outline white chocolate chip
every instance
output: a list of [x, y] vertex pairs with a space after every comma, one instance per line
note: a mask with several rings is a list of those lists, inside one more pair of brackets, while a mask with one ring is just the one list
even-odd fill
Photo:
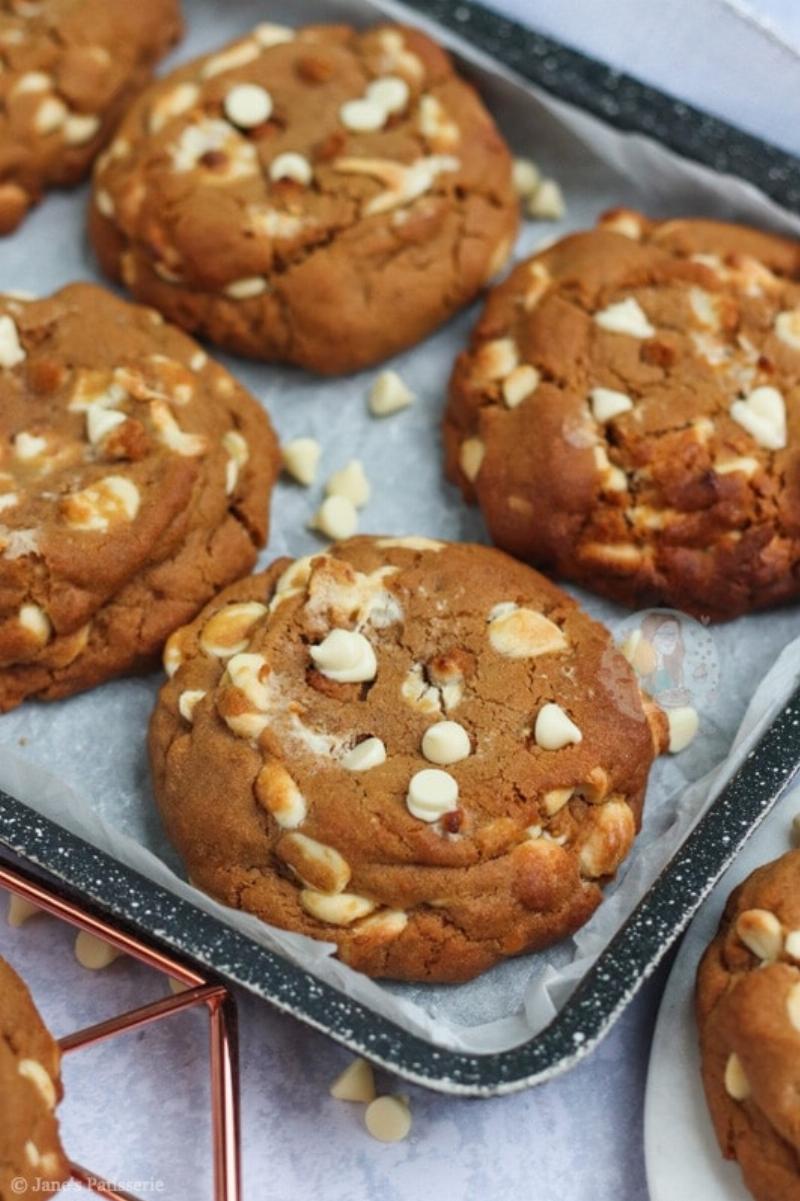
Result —
[[571, 798], [575, 790], [572, 788], [561, 788], [552, 790], [546, 793], [543, 799], [544, 808], [547, 815], [552, 816], [561, 811]]
[[469, 735], [462, 725], [453, 721], [440, 721], [429, 727], [425, 732], [422, 739], [422, 753], [428, 761], [444, 767], [467, 758], [471, 753], [471, 745]]
[[642, 223], [640, 217], [635, 213], [622, 210], [610, 214], [599, 222], [602, 228], [637, 241], [641, 240], [642, 234]]
[[319, 645], [310, 647], [310, 654], [318, 670], [326, 677], [337, 682], [347, 683], [371, 681], [375, 678], [377, 671], [377, 662], [372, 645], [364, 635], [358, 632], [342, 629], [333, 629]]
[[303, 186], [308, 186], [313, 178], [313, 171], [311, 165], [306, 157], [298, 153], [292, 152], [284, 152], [276, 157], [271, 163], [269, 169], [270, 178], [275, 182], [285, 178], [290, 179]]
[[330, 1095], [338, 1100], [357, 1102], [367, 1104], [375, 1099], [375, 1086], [373, 1069], [370, 1063], [363, 1059], [359, 1058], [352, 1061], [336, 1079], [330, 1087]]
[[594, 314], [594, 321], [603, 329], [613, 333], [624, 334], [641, 339], [651, 338], [656, 332], [636, 299], [630, 297], [624, 300], [614, 303]]
[[10, 95], [14, 96], [45, 91], [50, 92], [53, 82], [52, 77], [42, 71], [29, 71], [20, 76], [10, 89]]
[[771, 386], [756, 387], [744, 400], [737, 400], [731, 405], [730, 416], [751, 435], [758, 445], [768, 450], [777, 451], [785, 448], [787, 444], [786, 413], [784, 398], [778, 390]]
[[269, 761], [261, 768], [255, 782], [254, 789], [257, 799], [283, 829], [295, 829], [303, 823], [307, 814], [306, 800], [288, 771], [278, 761]]
[[284, 444], [281, 448], [284, 469], [298, 482], [305, 486], [309, 486], [314, 483], [321, 454], [320, 444], [313, 438], [300, 437]]
[[201, 69], [201, 76], [206, 79], [248, 64], [261, 55], [261, 46], [255, 41], [249, 39], [235, 44], [210, 58], [204, 63]]
[[411, 1112], [405, 1100], [397, 1096], [383, 1096], [375, 1099], [367, 1107], [364, 1117], [366, 1127], [370, 1135], [378, 1141], [390, 1143], [400, 1141], [407, 1137], [411, 1128]]
[[138, 514], [140, 503], [140, 493], [134, 482], [124, 476], [110, 475], [80, 491], [66, 496], [60, 504], [68, 526], [79, 531], [105, 531], [112, 524], [122, 521], [133, 521]]
[[187, 111], [197, 103], [201, 95], [199, 87], [190, 81], [184, 81], [168, 92], [156, 98], [150, 110], [148, 122], [150, 133], [158, 133], [169, 120]]
[[350, 881], [351, 870], [345, 859], [337, 850], [299, 832], [294, 832], [285, 836], [279, 845], [279, 854], [289, 864], [306, 887], [328, 895], [341, 893]]
[[406, 800], [407, 807], [412, 816], [427, 823], [433, 823], [440, 819], [443, 815], [456, 809], [458, 804], [459, 788], [456, 780], [448, 773], [438, 769], [423, 769], [413, 775], [409, 784]]
[[719, 328], [720, 322], [716, 298], [704, 290], [698, 287], [692, 287], [689, 291], [689, 302], [694, 315], [702, 325], [715, 330]]
[[386, 750], [383, 741], [376, 737], [370, 737], [355, 746], [342, 757], [341, 764], [345, 770], [356, 773], [366, 771], [383, 764], [386, 760]]
[[410, 96], [410, 90], [406, 80], [396, 76], [387, 76], [375, 80], [368, 85], [365, 95], [367, 102], [378, 105], [387, 114], [399, 113], [407, 107]]
[[375, 903], [358, 895], [345, 893], [327, 894], [304, 888], [300, 893], [300, 904], [305, 911], [321, 922], [334, 925], [347, 926], [373, 912], [376, 907]]
[[455, 156], [439, 154], [421, 157], [408, 165], [394, 160], [347, 157], [334, 160], [333, 170], [346, 173], [367, 175], [384, 182], [385, 190], [374, 196], [365, 205], [364, 212], [367, 216], [386, 212], [410, 203], [430, 190], [440, 174], [459, 171], [461, 163]]
[[539, 612], [526, 608], [495, 606], [490, 615], [488, 635], [491, 646], [497, 653], [513, 659], [529, 658], [566, 649], [567, 641], [560, 628]]
[[113, 217], [115, 210], [113, 199], [107, 190], [98, 187], [95, 193], [95, 203], [98, 210], [101, 214], [107, 218]]
[[97, 406], [93, 406], [86, 409], [87, 436], [90, 443], [95, 446], [100, 444], [110, 432], [128, 419], [126, 414]]
[[739, 916], [736, 923], [736, 933], [745, 946], [764, 962], [773, 962], [780, 956], [783, 945], [783, 930], [780, 922], [774, 914], [767, 910], [757, 908], [744, 911]]
[[749, 456], [738, 456], [722, 461], [718, 461], [714, 463], [714, 470], [716, 474], [721, 475], [733, 473], [741, 473], [745, 475], [749, 478], [759, 469], [759, 461]]
[[37, 109], [34, 119], [34, 128], [37, 134], [46, 136], [56, 131], [62, 127], [68, 115], [68, 110], [64, 102], [57, 97], [49, 94], [42, 100]]
[[261, 276], [239, 278], [224, 287], [224, 294], [233, 300], [240, 300], [251, 299], [264, 293], [267, 289], [267, 280]]
[[524, 158], [517, 158], [513, 160], [512, 177], [513, 185], [518, 196], [523, 199], [529, 198], [536, 192], [541, 180], [541, 174], [539, 168], [532, 160]]
[[475, 356], [475, 362], [478, 375], [488, 381], [502, 380], [510, 376], [519, 364], [519, 353], [514, 339], [510, 337], [505, 337], [484, 342], [479, 348]]
[[733, 1052], [727, 1060], [724, 1076], [725, 1091], [735, 1100], [742, 1101], [749, 1097], [751, 1090], [739, 1057]]
[[506, 406], [510, 409], [516, 408], [530, 395], [536, 390], [540, 381], [540, 372], [530, 364], [521, 364], [512, 370], [505, 378], [502, 385], [503, 396]]
[[370, 412], [375, 416], [387, 416], [399, 411], [411, 405], [416, 398], [414, 394], [407, 386], [398, 373], [392, 370], [386, 370], [381, 372], [370, 389], [368, 401]]
[[101, 122], [99, 117], [93, 114], [71, 114], [66, 119], [63, 130], [66, 143], [70, 145], [82, 145], [91, 140], [99, 131]]
[[224, 99], [224, 110], [227, 117], [237, 127], [245, 129], [255, 128], [269, 119], [273, 108], [272, 98], [267, 90], [257, 84], [249, 83], [239, 83], [231, 88]]
[[258, 623], [269, 611], [262, 603], [252, 601], [228, 604], [219, 609], [205, 624], [200, 636], [200, 648], [208, 655], [224, 659], [243, 652], [247, 649], [252, 631]]
[[44, 647], [48, 642], [52, 634], [52, 625], [47, 615], [41, 607], [35, 604], [28, 603], [21, 606], [18, 615], [19, 624], [34, 638], [38, 647]]
[[22, 462], [29, 462], [41, 456], [48, 446], [46, 437], [31, 434], [26, 431], [21, 431], [15, 436], [13, 444], [15, 457]]
[[546, 703], [537, 714], [534, 731], [534, 737], [537, 745], [544, 750], [553, 751], [561, 749], [569, 744], [580, 743], [582, 739], [582, 734], [580, 730], [559, 705], [554, 703]]
[[19, 504], [19, 494], [13, 492], [0, 495], [0, 513], [7, 509], [15, 507]]
[[190, 724], [194, 721], [194, 709], [207, 693], [203, 690], [185, 690], [180, 694], [178, 702], [178, 709], [181, 716]]
[[339, 541], [350, 538], [355, 534], [358, 524], [358, 516], [357, 511], [351, 500], [343, 496], [328, 496], [322, 503], [313, 518], [310, 527], [319, 531], [332, 540]]
[[122, 952], [111, 944], [92, 935], [88, 932], [82, 930], [77, 934], [74, 946], [75, 957], [80, 965], [89, 970], [95, 971], [104, 969], [121, 956]]
[[426, 537], [413, 535], [404, 537], [379, 539], [376, 545], [381, 548], [401, 548], [413, 550], [438, 552], [445, 548], [445, 543]]
[[326, 483], [325, 489], [327, 496], [340, 496], [346, 498], [357, 508], [362, 507], [368, 502], [370, 495], [370, 487], [360, 460], [351, 460], [345, 467], [332, 475]]
[[460, 142], [461, 134], [458, 124], [449, 117], [446, 110], [437, 97], [425, 93], [419, 98], [418, 109], [419, 130], [433, 150], [440, 151], [450, 150]]
[[235, 492], [242, 469], [249, 460], [249, 448], [246, 439], [236, 430], [230, 430], [222, 437], [222, 446], [229, 456], [226, 466], [226, 495], [230, 496]]
[[19, 928], [28, 920], [42, 911], [35, 905], [26, 899], [13, 893], [9, 894], [9, 901], [7, 919], [8, 925], [14, 928]]
[[341, 107], [339, 114], [341, 122], [347, 129], [353, 132], [370, 132], [382, 129], [386, 122], [388, 115], [387, 111], [381, 104], [365, 99], [354, 99], [344, 103]]
[[792, 930], [786, 935], [784, 947], [785, 954], [796, 961], [800, 961], [800, 930]]
[[202, 455], [206, 452], [208, 444], [205, 436], [186, 432], [182, 430], [168, 404], [161, 400], [152, 400], [150, 404], [150, 415], [152, 423], [156, 430], [160, 442], [179, 456], [186, 457], [194, 457]]
[[252, 31], [252, 35], [263, 49], [268, 49], [294, 40], [295, 31], [290, 27], [268, 22], [261, 22]]
[[0, 315], [0, 368], [11, 369], [26, 359], [26, 353], [20, 342], [17, 328], [12, 318], [8, 314]]
[[459, 455], [459, 462], [462, 472], [471, 483], [477, 478], [485, 455], [485, 445], [480, 438], [472, 437], [462, 442]]
[[36, 1087], [49, 1109], [54, 1110], [57, 1098], [55, 1086], [50, 1076], [42, 1064], [33, 1058], [23, 1058], [18, 1061], [18, 1074], [27, 1079]]
[[630, 396], [619, 391], [602, 387], [595, 387], [590, 392], [590, 400], [593, 416], [598, 423], [603, 424], [624, 412], [632, 410], [634, 406]]
[[800, 982], [792, 985], [787, 995], [786, 1002], [787, 1015], [792, 1026], [795, 1030], [800, 1032]]
[[774, 327], [778, 339], [795, 350], [800, 350], [800, 309], [779, 312], [775, 318]]
[[232, 685], [240, 691], [254, 708], [265, 713], [272, 704], [272, 695], [270, 687], [263, 679], [267, 665], [263, 655], [256, 653], [239, 652], [228, 659], [226, 667], [226, 675]]
[[665, 710], [669, 728], [669, 753], [678, 753], [687, 747], [693, 740], [698, 732], [699, 724], [699, 718], [695, 709], [690, 706], [682, 706]]
[[566, 209], [562, 191], [559, 185], [555, 180], [547, 178], [542, 180], [528, 201], [527, 212], [532, 218], [557, 221], [564, 217]]

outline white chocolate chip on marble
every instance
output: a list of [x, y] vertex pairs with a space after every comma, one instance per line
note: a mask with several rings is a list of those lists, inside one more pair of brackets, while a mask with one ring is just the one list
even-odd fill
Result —
[[23, 1058], [18, 1061], [18, 1074], [27, 1079], [36, 1087], [49, 1109], [55, 1109], [57, 1097], [55, 1086], [44, 1066], [38, 1061], [32, 1058]]
[[368, 1104], [375, 1099], [375, 1085], [373, 1069], [369, 1062], [361, 1058], [357, 1058], [351, 1062], [335, 1080], [330, 1087], [330, 1095], [338, 1100], [356, 1102]]
[[320, 458], [322, 453], [320, 444], [314, 438], [300, 437], [282, 445], [281, 451], [284, 469], [298, 482], [305, 486], [310, 486], [314, 483]]
[[435, 768], [420, 770], [413, 775], [409, 784], [406, 800], [407, 807], [412, 816], [427, 823], [433, 823], [440, 819], [443, 815], [456, 809], [458, 805], [459, 790], [457, 780], [447, 772]]
[[775, 451], [783, 449], [787, 446], [786, 409], [783, 395], [775, 387], [766, 385], [755, 388], [744, 400], [734, 401], [730, 408], [730, 417], [751, 435], [758, 445], [768, 450]]
[[97, 971], [107, 967], [122, 955], [121, 951], [108, 942], [94, 936], [86, 931], [82, 930], [77, 934], [74, 946], [75, 957], [79, 964], [88, 970]]
[[463, 441], [460, 448], [459, 457], [459, 464], [464, 475], [472, 484], [479, 474], [485, 453], [485, 444], [480, 438], [474, 437]]
[[20, 342], [17, 328], [12, 318], [8, 314], [0, 315], [0, 368], [11, 369], [21, 363], [26, 357], [26, 353]]
[[385, 370], [380, 373], [369, 391], [368, 404], [370, 412], [375, 416], [387, 416], [399, 411], [411, 405], [416, 399], [414, 394], [407, 386], [398, 373], [392, 370]]
[[425, 732], [422, 739], [422, 753], [429, 762], [442, 766], [451, 765], [469, 757], [472, 749], [469, 735], [462, 725], [453, 721], [440, 721], [429, 727]]
[[367, 504], [370, 496], [370, 486], [360, 460], [353, 459], [345, 467], [331, 476], [325, 486], [326, 496], [341, 496], [348, 500], [357, 508], [362, 507]]
[[340, 541], [352, 537], [356, 532], [358, 525], [358, 513], [352, 501], [343, 496], [336, 495], [325, 498], [309, 524], [309, 528], [319, 531], [331, 540]]
[[619, 391], [603, 387], [596, 387], [591, 390], [589, 395], [593, 416], [598, 423], [603, 424], [611, 420], [622, 413], [633, 409], [633, 402], [628, 395]]
[[267, 90], [257, 84], [249, 83], [238, 83], [231, 88], [224, 99], [224, 111], [231, 123], [242, 129], [249, 129], [257, 127], [269, 119], [273, 108], [272, 98]]
[[[528, 608], [515, 606], [512, 610], [500, 613], [489, 621], [488, 635], [491, 646], [498, 654], [515, 659], [531, 658], [539, 655], [561, 651], [567, 648], [567, 640], [559, 627], [539, 612]], [[494, 612], [500, 607], [496, 606]]]
[[699, 717], [695, 709], [690, 706], [681, 706], [673, 708], [665, 709], [669, 728], [669, 752], [674, 754], [683, 750], [694, 740], [699, 728]]
[[594, 322], [605, 330], [614, 333], [627, 335], [640, 339], [646, 339], [652, 337], [656, 332], [636, 299], [631, 297], [612, 304], [594, 314]]
[[372, 132], [383, 128], [388, 117], [388, 112], [380, 103], [366, 99], [354, 99], [344, 103], [341, 107], [339, 114], [341, 123], [352, 132]]
[[375, 1099], [367, 1107], [364, 1117], [366, 1127], [370, 1135], [378, 1141], [389, 1143], [400, 1141], [406, 1138], [410, 1132], [412, 1121], [409, 1107], [405, 1100], [397, 1096], [383, 1096]]
[[356, 745], [341, 758], [341, 765], [345, 770], [355, 773], [366, 771], [383, 764], [386, 760], [386, 750], [383, 741], [376, 737], [370, 737]]
[[377, 672], [377, 662], [372, 645], [364, 635], [358, 632], [342, 629], [333, 629], [319, 645], [310, 647], [310, 655], [316, 667], [323, 675], [332, 680], [343, 683], [366, 682], [374, 679]]
[[540, 382], [540, 372], [530, 364], [521, 364], [512, 370], [503, 381], [502, 386], [503, 397], [506, 405], [510, 410], [517, 407], [535, 391]]
[[564, 217], [566, 210], [563, 194], [559, 184], [554, 179], [544, 178], [539, 184], [532, 196], [528, 199], [527, 208], [528, 214], [535, 219], [558, 221]]
[[541, 173], [538, 167], [532, 160], [525, 158], [517, 158], [513, 160], [512, 177], [513, 185], [518, 196], [523, 199], [529, 198], [536, 192], [541, 180]]
[[217, 611], [205, 624], [200, 636], [200, 648], [207, 654], [217, 658], [226, 659], [243, 652], [247, 649], [252, 631], [258, 623], [268, 612], [267, 608], [259, 602], [251, 601], [227, 604]]
[[278, 155], [271, 163], [269, 169], [270, 178], [274, 181], [278, 181], [282, 179], [289, 179], [303, 186], [307, 186], [311, 183], [313, 176], [313, 170], [307, 158], [301, 154], [294, 152], [285, 152]]
[[741, 912], [736, 923], [736, 933], [745, 946], [764, 962], [773, 962], [780, 956], [783, 946], [783, 932], [781, 924], [777, 917], [768, 910], [756, 908]]
[[558, 704], [550, 702], [545, 704], [539, 711], [536, 718], [534, 730], [534, 738], [537, 745], [544, 750], [553, 751], [561, 749], [571, 744], [579, 743], [583, 740], [581, 731]]
[[194, 710], [196, 706], [203, 698], [207, 693], [203, 690], [185, 690], [180, 694], [178, 702], [178, 709], [180, 714], [188, 724], [192, 724], [194, 717]]
[[342, 926], [348, 926], [357, 920], [373, 912], [376, 907], [376, 903], [356, 894], [343, 893], [327, 894], [304, 888], [300, 893], [300, 904], [305, 911], [323, 923]]
[[724, 1084], [727, 1092], [735, 1101], [742, 1101], [750, 1097], [750, 1086], [739, 1057], [733, 1052], [727, 1059], [724, 1075]]

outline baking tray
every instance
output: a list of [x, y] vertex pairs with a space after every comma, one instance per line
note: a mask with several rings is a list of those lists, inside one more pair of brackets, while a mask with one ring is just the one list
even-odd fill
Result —
[[[56, 881], [66, 894], [78, 896], [127, 928], [243, 986], [400, 1075], [440, 1092], [488, 1096], [531, 1086], [568, 1069], [595, 1047], [687, 924], [698, 905], [793, 778], [800, 763], [800, 694], [798, 690], [553, 1020], [542, 1032], [511, 1050], [487, 1054], [470, 1054], [433, 1045], [290, 963], [45, 818], [0, 790], [0, 858], [9, 856]], [[538, 86], [618, 128], [650, 136], [682, 156], [750, 181], [787, 209], [800, 213], [800, 160], [718, 120], [468, 0], [407, 0], [406, 7], [444, 26]]]

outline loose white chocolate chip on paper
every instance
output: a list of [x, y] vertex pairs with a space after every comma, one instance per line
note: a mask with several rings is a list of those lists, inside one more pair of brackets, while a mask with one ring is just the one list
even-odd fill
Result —
[[559, 184], [554, 179], [542, 179], [532, 195], [528, 198], [527, 209], [529, 216], [538, 219], [557, 221], [564, 217], [566, 210], [563, 194]]
[[416, 398], [414, 394], [407, 386], [398, 373], [392, 370], [386, 370], [381, 372], [370, 389], [368, 400], [370, 412], [375, 416], [387, 416], [399, 411], [411, 405]]
[[517, 158], [513, 160], [512, 179], [516, 194], [521, 198], [526, 199], [532, 196], [538, 187], [541, 180], [541, 173], [535, 162], [526, 158]]
[[367, 1104], [374, 1100], [376, 1095], [373, 1069], [369, 1062], [361, 1058], [357, 1058], [351, 1062], [333, 1082], [330, 1087], [330, 1095], [338, 1100], [356, 1102]]
[[378, 1141], [390, 1143], [400, 1141], [407, 1137], [411, 1128], [411, 1112], [405, 1099], [398, 1096], [382, 1096], [372, 1101], [367, 1107], [364, 1117], [366, 1127], [370, 1135]]
[[468, 734], [462, 725], [453, 721], [440, 721], [429, 727], [425, 732], [422, 739], [422, 753], [428, 761], [441, 766], [453, 764], [467, 758], [471, 753], [471, 742]]
[[377, 672], [377, 662], [372, 645], [364, 635], [358, 632], [341, 629], [333, 629], [319, 645], [310, 647], [310, 654], [318, 670], [329, 679], [342, 683], [365, 682], [373, 680]]
[[8, 925], [14, 928], [19, 928], [29, 919], [41, 912], [40, 908], [21, 896], [10, 893], [7, 918]]
[[348, 500], [357, 508], [363, 507], [368, 502], [370, 495], [370, 486], [360, 460], [353, 459], [346, 466], [331, 476], [325, 486], [326, 496], [341, 496]]
[[75, 957], [79, 964], [89, 970], [102, 970], [121, 956], [122, 952], [108, 942], [94, 936], [86, 931], [82, 930], [77, 934], [74, 946]]
[[534, 738], [537, 745], [544, 750], [553, 751], [561, 749], [571, 744], [579, 743], [583, 740], [581, 731], [558, 704], [550, 702], [545, 704], [539, 711], [536, 718], [534, 730]]
[[684, 750], [693, 740], [699, 730], [699, 717], [695, 709], [690, 706], [681, 706], [674, 708], [665, 709], [669, 730], [669, 751], [674, 754]]
[[358, 527], [358, 514], [355, 506], [351, 500], [344, 496], [335, 495], [325, 498], [309, 524], [309, 528], [316, 530], [335, 541], [346, 540], [354, 535]]
[[459, 792], [457, 781], [448, 773], [439, 769], [423, 769], [413, 775], [409, 784], [406, 800], [408, 810], [415, 818], [428, 823], [434, 823], [445, 814], [457, 809]]
[[281, 451], [284, 469], [298, 482], [305, 486], [310, 486], [314, 483], [321, 454], [321, 446], [315, 439], [307, 437], [301, 437], [292, 440], [282, 446]]

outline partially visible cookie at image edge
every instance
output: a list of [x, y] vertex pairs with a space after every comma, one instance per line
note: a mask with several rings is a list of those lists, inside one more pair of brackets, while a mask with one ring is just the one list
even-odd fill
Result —
[[494, 543], [521, 558], [633, 607], [667, 603], [703, 618], [722, 619], [796, 598], [800, 593], [800, 244], [743, 227], [702, 220], [653, 221], [620, 209], [606, 216], [595, 230], [570, 236], [520, 265], [493, 291], [467, 349], [456, 362], [444, 426], [448, 475], [483, 509]]
[[239, 40], [174, 71], [138, 98], [95, 172], [89, 231], [103, 269], [178, 323], [234, 351], [266, 360], [291, 362], [328, 375], [355, 370], [419, 341], [474, 297], [509, 256], [519, 221], [510, 154], [474, 89], [456, 75], [448, 55], [420, 31], [387, 25], [359, 32], [344, 26], [286, 27], [263, 23]]
[[31, 696], [55, 699], [149, 664], [171, 631], [191, 618], [219, 588], [249, 570], [266, 538], [270, 492], [279, 467], [279, 451], [268, 417], [255, 400], [193, 341], [150, 309], [129, 305], [94, 285], [74, 284], [41, 301], [0, 295], [0, 712]]
[[191, 881], [221, 900], [283, 928], [335, 943], [342, 960], [371, 975], [413, 980], [467, 980], [500, 960], [564, 939], [587, 920], [634, 841], [650, 765], [667, 741], [666, 715], [640, 694], [632, 671], [605, 631], [549, 581], [494, 549], [415, 538], [360, 537], [296, 562], [285, 559], [223, 591], [192, 624], [170, 637], [163, 659], [169, 675], [151, 721], [150, 752], [156, 799], [169, 836], [182, 855]]
[[48, 187], [75, 185], [87, 172], [96, 155], [107, 142], [131, 98], [150, 80], [153, 66], [179, 38], [182, 26], [179, 0], [45, 0], [0, 0], [0, 235], [11, 232]]

